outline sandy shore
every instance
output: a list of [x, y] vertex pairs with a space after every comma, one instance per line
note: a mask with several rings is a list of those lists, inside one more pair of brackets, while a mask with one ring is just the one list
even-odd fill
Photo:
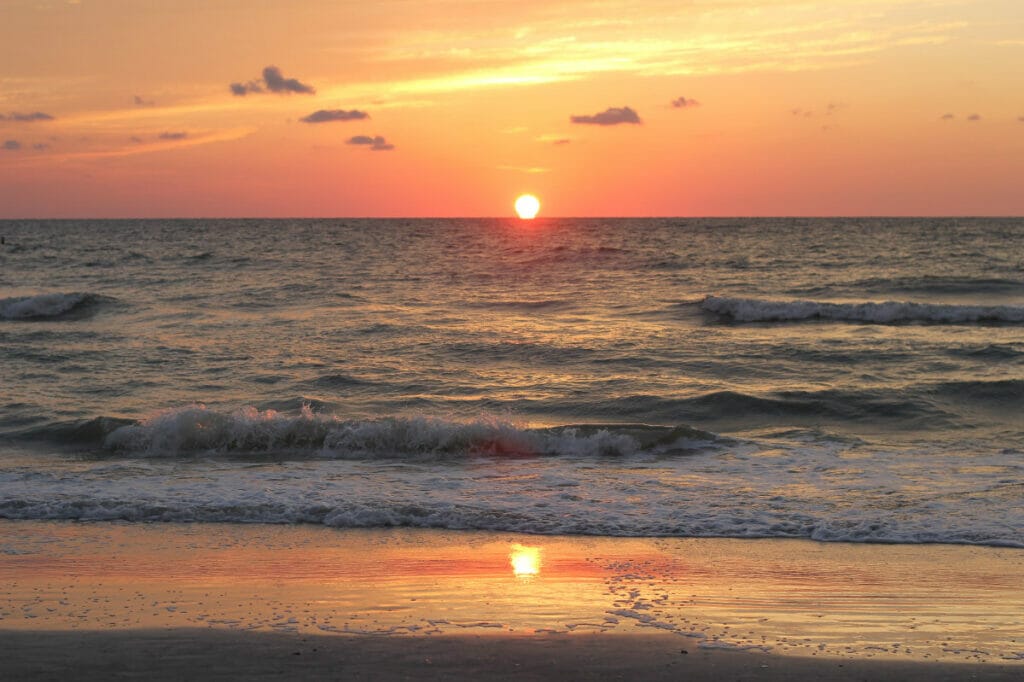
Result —
[[0, 677], [11, 680], [95, 680], [126, 679], [165, 680], [274, 679], [331, 680], [726, 680], [899, 680], [926, 682], [973, 680], [1021, 680], [1021, 666], [880, 660], [847, 660], [783, 657], [764, 654], [697, 650], [684, 655], [673, 635], [547, 635], [518, 637], [487, 635], [442, 636], [427, 638], [383, 636], [364, 638], [190, 629], [161, 631], [57, 632], [0, 632], [0, 646], [6, 654], [0, 660]]
[[852, 679], [1024, 679], [1024, 595], [1019, 588], [1024, 551], [976, 547], [847, 545], [784, 541], [577, 538], [418, 530], [337, 530], [324, 527], [34, 522], [0, 522], [0, 679], [103, 679], [144, 676], [149, 679], [293, 678], [304, 679]]

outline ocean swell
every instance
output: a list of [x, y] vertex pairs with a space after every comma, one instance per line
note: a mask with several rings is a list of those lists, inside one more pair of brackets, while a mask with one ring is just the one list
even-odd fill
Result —
[[1001, 324], [1024, 324], [1024, 306], [1005, 305], [995, 306], [934, 304], [890, 301], [882, 302], [839, 303], [804, 300], [781, 301], [731, 297], [707, 296], [700, 304], [704, 311], [716, 314], [736, 322], [783, 322], [817, 320], [879, 324], [929, 323], [934, 324], [969, 324], [978, 323]]

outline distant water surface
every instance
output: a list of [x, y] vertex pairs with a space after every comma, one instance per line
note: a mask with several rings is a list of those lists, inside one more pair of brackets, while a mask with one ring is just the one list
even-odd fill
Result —
[[375, 526], [400, 525], [622, 536], [808, 537], [820, 540], [969, 543], [1024, 547], [1024, 221], [1017, 219], [816, 219], [812, 220], [544, 219], [540, 220], [358, 220], [0, 221], [0, 492], [0, 518], [219, 521]]

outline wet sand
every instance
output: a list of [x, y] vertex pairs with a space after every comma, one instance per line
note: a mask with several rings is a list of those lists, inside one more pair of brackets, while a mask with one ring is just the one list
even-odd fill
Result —
[[932, 682], [969, 680], [1020, 680], [1024, 671], [1012, 665], [880, 660], [846, 660], [786, 657], [725, 651], [682, 651], [673, 635], [548, 635], [515, 637], [487, 635], [444, 636], [428, 638], [386, 636], [363, 638], [192, 629], [163, 631], [53, 632], [0, 632], [0, 644], [6, 653], [0, 660], [0, 675], [9, 680], [101, 680], [133, 678], [150, 680], [289, 679], [318, 680], [679, 680], [904, 680], [908, 682]]
[[281, 677], [311, 679], [669, 679], [1024, 679], [1024, 595], [1019, 588], [1024, 551], [981, 547], [852, 545], [789, 541], [546, 537], [423, 530], [339, 530], [314, 526], [272, 526], [32, 522], [0, 522], [0, 679], [91, 679], [146, 676], [151, 679], [215, 679]]

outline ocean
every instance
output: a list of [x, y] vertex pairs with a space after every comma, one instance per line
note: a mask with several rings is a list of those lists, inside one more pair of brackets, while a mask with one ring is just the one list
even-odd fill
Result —
[[342, 528], [402, 526], [604, 536], [807, 538], [820, 541], [973, 544], [1024, 548], [1024, 220], [1018, 219], [775, 219], [102, 220], [0, 221], [0, 518], [146, 522], [321, 524]]

